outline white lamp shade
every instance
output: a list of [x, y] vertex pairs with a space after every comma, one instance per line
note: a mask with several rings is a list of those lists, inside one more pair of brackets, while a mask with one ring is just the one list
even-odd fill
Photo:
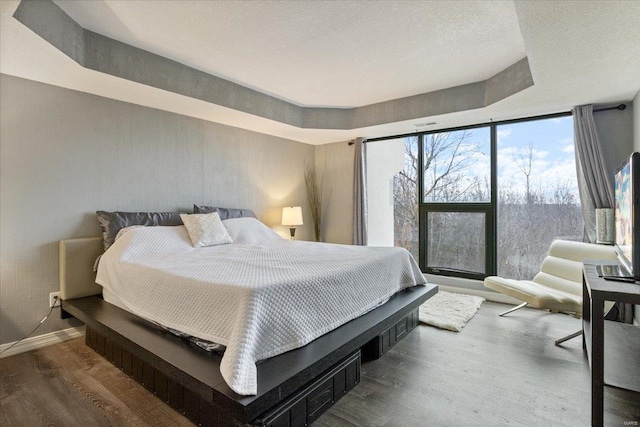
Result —
[[282, 214], [282, 225], [287, 225], [291, 226], [298, 225], [303, 225], [303, 220], [301, 207], [298, 206], [294, 207], [284, 207]]

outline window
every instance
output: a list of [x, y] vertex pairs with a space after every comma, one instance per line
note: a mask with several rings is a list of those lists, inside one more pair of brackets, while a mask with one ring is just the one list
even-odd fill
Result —
[[571, 115], [552, 119], [508, 123], [497, 126], [497, 166], [498, 198], [497, 275], [518, 279], [531, 279], [537, 273], [551, 242], [556, 238], [568, 240], [582, 240], [584, 227], [577, 186], [573, 136], [573, 121]]
[[490, 202], [491, 197], [489, 183], [491, 167], [490, 162], [490, 130], [489, 127], [426, 134], [422, 136], [423, 192], [423, 203], [455, 203]]
[[[416, 185], [417, 181], [416, 168], [417, 164], [405, 155], [405, 146], [414, 153], [414, 159], [417, 159], [417, 137], [389, 139], [379, 143], [372, 143], [367, 145], [367, 187], [376, 191], [368, 191], [367, 197], [368, 203], [368, 215], [369, 245], [374, 246], [398, 246], [405, 247], [417, 257], [418, 251], [418, 215]], [[401, 181], [397, 181], [398, 176], [402, 177]], [[412, 232], [415, 225], [415, 233]]]
[[433, 272], [438, 273], [443, 268], [447, 270], [462, 272], [485, 271], [486, 259], [486, 237], [485, 232], [486, 214], [473, 212], [435, 212], [426, 212], [427, 229], [429, 233], [426, 242], [426, 255], [427, 267]]
[[492, 249], [495, 226], [495, 207], [492, 202], [493, 196], [491, 175], [492, 167], [492, 142], [490, 125], [423, 134], [420, 139], [421, 152], [422, 198], [420, 205], [420, 265], [424, 272], [474, 278], [483, 277], [495, 269], [495, 257]]
[[369, 200], [369, 224], [370, 244], [394, 245], [407, 248], [418, 261], [422, 270], [429, 273], [480, 279], [495, 274], [517, 279], [530, 279], [538, 270], [552, 240], [556, 238], [582, 240], [583, 225], [577, 188], [573, 147], [573, 124], [570, 114], [558, 115], [418, 134], [372, 142], [367, 146]]
[[395, 246], [403, 247], [410, 251], [417, 262], [419, 253], [419, 229], [418, 188], [418, 137], [409, 137], [402, 140], [403, 168], [393, 177], [394, 241]]

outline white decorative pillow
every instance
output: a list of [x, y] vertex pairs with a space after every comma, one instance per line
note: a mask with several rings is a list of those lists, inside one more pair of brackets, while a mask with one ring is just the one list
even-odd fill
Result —
[[244, 217], [242, 218], [238, 218], [223, 220], [223, 223], [229, 234], [235, 243], [243, 244], [256, 245], [264, 244], [272, 240], [282, 240], [282, 237], [266, 225], [255, 218], [249, 217]]
[[205, 214], [179, 214], [187, 230], [193, 246], [196, 247], [205, 247], [232, 243], [233, 241], [228, 233], [217, 212]]

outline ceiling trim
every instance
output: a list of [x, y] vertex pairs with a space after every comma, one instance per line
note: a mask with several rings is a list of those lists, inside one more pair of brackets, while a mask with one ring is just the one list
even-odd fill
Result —
[[22, 0], [15, 12], [13, 17], [84, 68], [96, 71], [142, 84], [303, 129], [321, 129], [348, 130], [486, 107], [534, 85], [527, 57], [522, 59], [486, 80], [416, 95], [353, 108], [334, 108], [301, 106], [201, 71], [161, 56], [115, 40], [83, 28], [51, 0], [39, 1]]

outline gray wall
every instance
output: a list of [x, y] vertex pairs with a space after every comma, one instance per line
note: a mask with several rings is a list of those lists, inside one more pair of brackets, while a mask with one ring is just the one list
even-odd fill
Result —
[[624, 111], [616, 110], [603, 111], [594, 113], [594, 119], [599, 136], [604, 150], [603, 154], [607, 168], [612, 177], [616, 167], [633, 152], [633, 107], [631, 102], [626, 102], [627, 107]]
[[[304, 182], [304, 161], [314, 163], [314, 146], [230, 127], [5, 75], [0, 77], [0, 343], [15, 341], [35, 327], [48, 311], [48, 293], [58, 290], [58, 261], [57, 240], [69, 238], [100, 235], [94, 210], [155, 211], [191, 211], [193, 203], [252, 208], [259, 218], [284, 236], [289, 231], [279, 224], [282, 206], [302, 205], [306, 224], [311, 224]], [[57, 308], [35, 336], [78, 324], [60, 320]], [[311, 225], [303, 225], [298, 232], [301, 239], [311, 239]]]
[[315, 155], [316, 168], [318, 175], [323, 177], [323, 198], [329, 198], [329, 203], [324, 230], [325, 241], [330, 243], [353, 244], [353, 203], [354, 145], [350, 146], [346, 141], [316, 146]]

